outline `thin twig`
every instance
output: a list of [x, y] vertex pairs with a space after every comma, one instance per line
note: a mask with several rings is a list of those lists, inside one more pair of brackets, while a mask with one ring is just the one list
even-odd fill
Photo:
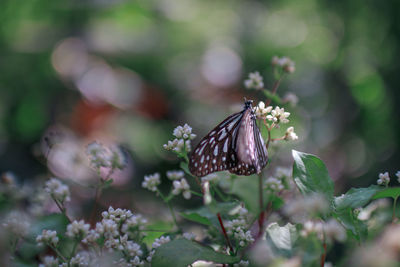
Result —
[[325, 263], [326, 256], [327, 252], [327, 245], [325, 241], [324, 240], [323, 247], [324, 251], [322, 255], [321, 254], [320, 266], [323, 267], [324, 267]]
[[[276, 80], [273, 86], [273, 88], [271, 92], [272, 95], [275, 95], [278, 88], [284, 76], [284, 74], [282, 74], [278, 80]], [[269, 106], [271, 102], [271, 99], [267, 99], [265, 105], [265, 106]]]
[[226, 241], [227, 245], [229, 248], [231, 253], [234, 253], [234, 251], [228, 236], [225, 228], [222, 221], [220, 213], [217, 213], [217, 215], [222, 231]]

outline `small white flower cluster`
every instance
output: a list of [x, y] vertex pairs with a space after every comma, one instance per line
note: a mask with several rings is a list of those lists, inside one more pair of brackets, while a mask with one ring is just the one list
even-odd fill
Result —
[[51, 195], [55, 200], [61, 202], [59, 203], [63, 203], [66, 201], [70, 201], [70, 191], [68, 186], [62, 183], [62, 182], [55, 178], [52, 178], [46, 182], [45, 185], [45, 191]]
[[189, 199], [191, 198], [191, 194], [190, 187], [186, 179], [184, 178], [182, 178], [182, 179], [178, 181], [178, 180], [173, 181], [173, 187], [172, 194], [175, 195], [179, 195], [182, 191], [182, 194], [185, 199]]
[[246, 232], [246, 228], [247, 224], [245, 220], [242, 216], [238, 216], [240, 217], [238, 219], [234, 219], [225, 223], [225, 227], [228, 235], [232, 235], [239, 243], [239, 247], [244, 247], [248, 244], [254, 242], [254, 238], [252, 236], [250, 231], [248, 229]]
[[390, 180], [389, 173], [387, 172], [383, 173], [380, 173], [379, 176], [379, 180], [378, 178], [377, 183], [378, 185], [382, 185], [387, 186], [390, 182]]
[[244, 86], [248, 89], [255, 89], [262, 90], [264, 87], [263, 79], [259, 72], [257, 71], [255, 72], [249, 73], [248, 80], [247, 78], [244, 82]]
[[170, 242], [171, 240], [169, 236], [162, 236], [159, 238], [155, 239], [155, 240], [152, 245], [152, 249], [149, 254], [149, 256], [145, 259], [149, 262], [153, 261], [152, 260], [152, 258], [155, 252], [155, 249], [166, 243]]
[[284, 103], [289, 103], [292, 107], [296, 106], [299, 100], [297, 96], [293, 93], [290, 93], [290, 92], [286, 94], [285, 95], [282, 100], [283, 100]]
[[290, 126], [292, 127], [288, 127], [285, 134], [284, 139], [284, 140], [289, 141], [294, 141], [298, 139], [298, 137], [297, 135], [294, 131], [294, 127]]
[[117, 263], [125, 266], [139, 266], [144, 265], [144, 261], [140, 259], [143, 255], [140, 245], [129, 238], [135, 238], [140, 241], [144, 235], [140, 232], [144, 229], [147, 220], [139, 214], [134, 214], [129, 210], [110, 207], [107, 211], [102, 212], [103, 219], [97, 223], [95, 229], [90, 229], [86, 237], [82, 242], [87, 244], [90, 243], [96, 243], [100, 238], [104, 238], [104, 246], [110, 251], [121, 251], [130, 258], [123, 262]]
[[30, 225], [30, 221], [27, 215], [26, 214], [19, 211], [11, 211], [6, 217], [2, 225], [7, 231], [7, 233], [11, 233], [17, 236], [22, 237], [26, 236], [28, 234]]
[[283, 190], [284, 190], [284, 185], [283, 185], [281, 180], [277, 178], [273, 177], [269, 177], [264, 183], [264, 188], [269, 191], [274, 192], [279, 192]]
[[196, 235], [195, 234], [191, 232], [190, 233], [188, 232], [184, 232], [182, 236], [186, 239], [190, 240], [194, 240], [196, 237]]
[[66, 235], [71, 238], [82, 240], [83, 239], [88, 235], [90, 227], [90, 225], [85, 223], [83, 220], [77, 221], [75, 220], [67, 226], [67, 228]]
[[306, 221], [303, 226], [303, 229], [299, 233], [304, 237], [306, 237], [313, 233], [316, 234], [319, 239], [323, 240], [325, 237], [328, 242], [331, 242], [335, 240], [339, 242], [344, 242], [346, 239], [346, 231], [341, 224], [334, 219], [331, 219], [326, 222], [318, 221]]
[[275, 171], [275, 176], [281, 179], [288, 178], [292, 176], [292, 169], [290, 168], [281, 167], [277, 167]]
[[171, 180], [178, 180], [184, 178], [184, 172], [180, 170], [170, 170], [172, 171], [167, 171], [166, 174], [167, 178]]
[[264, 102], [262, 101], [261, 100], [255, 108], [255, 111], [257, 118], [264, 119], [266, 119], [267, 115], [271, 112], [273, 108], [272, 106], [268, 106], [266, 107]]
[[121, 232], [122, 232], [129, 235], [127, 236], [134, 238], [134, 237], [138, 237], [143, 235], [142, 231], [145, 229], [145, 225], [146, 225], [148, 221], [141, 214], [137, 214], [129, 217], [122, 226], [121, 228]]
[[385, 208], [389, 206], [390, 204], [387, 198], [383, 198], [385, 199], [378, 199], [372, 202], [364, 208], [360, 209], [358, 214], [357, 217], [360, 220], [364, 221], [369, 220], [373, 212], [381, 208]]
[[83, 251], [79, 253], [78, 253], [73, 257], [71, 258], [70, 263], [71, 266], [76, 266], [80, 267], [89, 266], [91, 261], [89, 252]]
[[42, 259], [42, 263], [38, 265], [40, 266], [38, 267], [57, 267], [59, 266], [59, 262], [58, 258], [52, 257], [54, 256], [46, 256]]
[[56, 231], [48, 230], [44, 229], [43, 231], [42, 229], [42, 234], [37, 236], [36, 239], [37, 244], [40, 246], [46, 245], [50, 245], [55, 247], [58, 245], [59, 239], [57, 236], [57, 232]]
[[282, 68], [283, 70], [284, 71], [288, 73], [293, 73], [295, 70], [295, 64], [291, 59], [287, 57], [283, 57], [279, 58], [278, 56], [274, 56], [271, 61], [272, 66], [278, 66]]
[[312, 194], [314, 195], [307, 196], [307, 198], [296, 199], [286, 204], [283, 211], [287, 216], [291, 217], [292, 221], [300, 223], [306, 221], [306, 219], [312, 216], [320, 214], [324, 214], [329, 211], [329, 203], [323, 195], [319, 194]]
[[121, 150], [117, 146], [111, 147], [107, 147], [100, 143], [95, 141], [87, 145], [86, 152], [91, 164], [94, 168], [94, 169], [98, 170], [102, 167], [114, 169], [122, 169], [126, 166], [126, 161], [124, 156]]
[[289, 112], [285, 112], [284, 108], [281, 108], [277, 106], [276, 105], [275, 109], [271, 109], [270, 114], [266, 116], [266, 119], [276, 124], [281, 123], [287, 123], [290, 121], [286, 118], [288, 118], [290, 114]]
[[158, 173], [153, 173], [155, 174], [145, 176], [144, 179], [144, 181], [142, 183], [142, 187], [154, 192], [158, 191], [157, 190], [157, 186], [161, 183], [160, 176], [160, 174]]
[[119, 208], [115, 209], [112, 207], [108, 207], [110, 208], [106, 211], [103, 211], [102, 213], [102, 217], [105, 219], [110, 219], [118, 223], [125, 221], [133, 215], [131, 211], [129, 210]]
[[191, 140], [192, 140], [197, 136], [193, 133], [192, 132], [192, 128], [187, 124], [183, 125], [185, 126], [179, 126], [174, 129], [173, 134], [176, 138], [172, 141], [168, 141], [168, 143], [163, 145], [164, 149], [173, 151], [179, 153], [186, 152], [190, 152], [191, 150]]

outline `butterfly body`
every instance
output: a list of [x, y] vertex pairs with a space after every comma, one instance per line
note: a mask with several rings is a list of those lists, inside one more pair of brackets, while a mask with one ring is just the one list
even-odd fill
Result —
[[189, 169], [193, 175], [201, 177], [213, 172], [226, 170], [239, 175], [250, 175], [256, 173], [260, 173], [267, 163], [268, 155], [263, 139], [256, 123], [256, 118], [251, 105], [252, 101], [246, 101], [245, 106], [243, 110], [230, 116], [218, 125], [207, 135], [203, 138], [194, 150], [190, 158], [189, 165]]

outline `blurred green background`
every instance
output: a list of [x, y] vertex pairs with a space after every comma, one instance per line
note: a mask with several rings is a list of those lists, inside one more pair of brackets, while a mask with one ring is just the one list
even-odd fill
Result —
[[[278, 91], [281, 96], [290, 91], [298, 96], [299, 102], [296, 107], [286, 106], [299, 137], [298, 141], [284, 144], [280, 150], [272, 149], [272, 165], [291, 166], [291, 148], [318, 155], [325, 161], [339, 192], [350, 186], [365, 185], [376, 181], [379, 172], [388, 171], [393, 175], [399, 169], [400, 117], [399, 97], [400, 67], [398, 63], [400, 42], [400, 1], [345, 0], [329, 1], [234, 1], [188, 0], [132, 1], [80, 0], [62, 1], [28, 0], [2, 0], [0, 6], [0, 171], [13, 171], [20, 179], [31, 180], [46, 172], [42, 154], [50, 153], [48, 163], [52, 174], [63, 178], [86, 179], [89, 175], [84, 167], [80, 166], [84, 145], [96, 139], [102, 142], [122, 144], [131, 158], [129, 167], [118, 183], [138, 187], [144, 174], [176, 168], [178, 163], [171, 153], [163, 151], [162, 145], [172, 138], [172, 128], [187, 122], [199, 136], [193, 143], [198, 143], [200, 137], [234, 111], [241, 108], [243, 97], [264, 100], [259, 92], [244, 90], [243, 81], [249, 72], [258, 70], [264, 77], [264, 82], [269, 89], [274, 81], [270, 65], [271, 56], [288, 56], [296, 62], [296, 71], [285, 79]], [[67, 144], [60, 150], [48, 151], [49, 142], [47, 136], [51, 136], [52, 142]]]

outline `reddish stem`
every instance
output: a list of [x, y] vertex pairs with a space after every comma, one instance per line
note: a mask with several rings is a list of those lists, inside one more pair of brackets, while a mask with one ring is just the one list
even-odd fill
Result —
[[222, 231], [226, 241], [227, 245], [232, 253], [234, 252], [233, 248], [231, 244], [225, 228], [222, 221], [220, 213], [217, 213], [217, 215]]
[[[282, 76], [277, 80], [275, 82], [273, 86], [272, 92], [271, 90], [272, 95], [275, 95], [277, 90], [284, 75], [280, 75]], [[271, 99], [267, 99], [265, 105], [266, 107], [269, 106], [270, 102], [271, 104]]]
[[327, 245], [324, 241], [323, 246], [324, 252], [321, 256], [320, 265], [322, 267], [324, 267], [325, 263], [326, 256], [327, 252]]

